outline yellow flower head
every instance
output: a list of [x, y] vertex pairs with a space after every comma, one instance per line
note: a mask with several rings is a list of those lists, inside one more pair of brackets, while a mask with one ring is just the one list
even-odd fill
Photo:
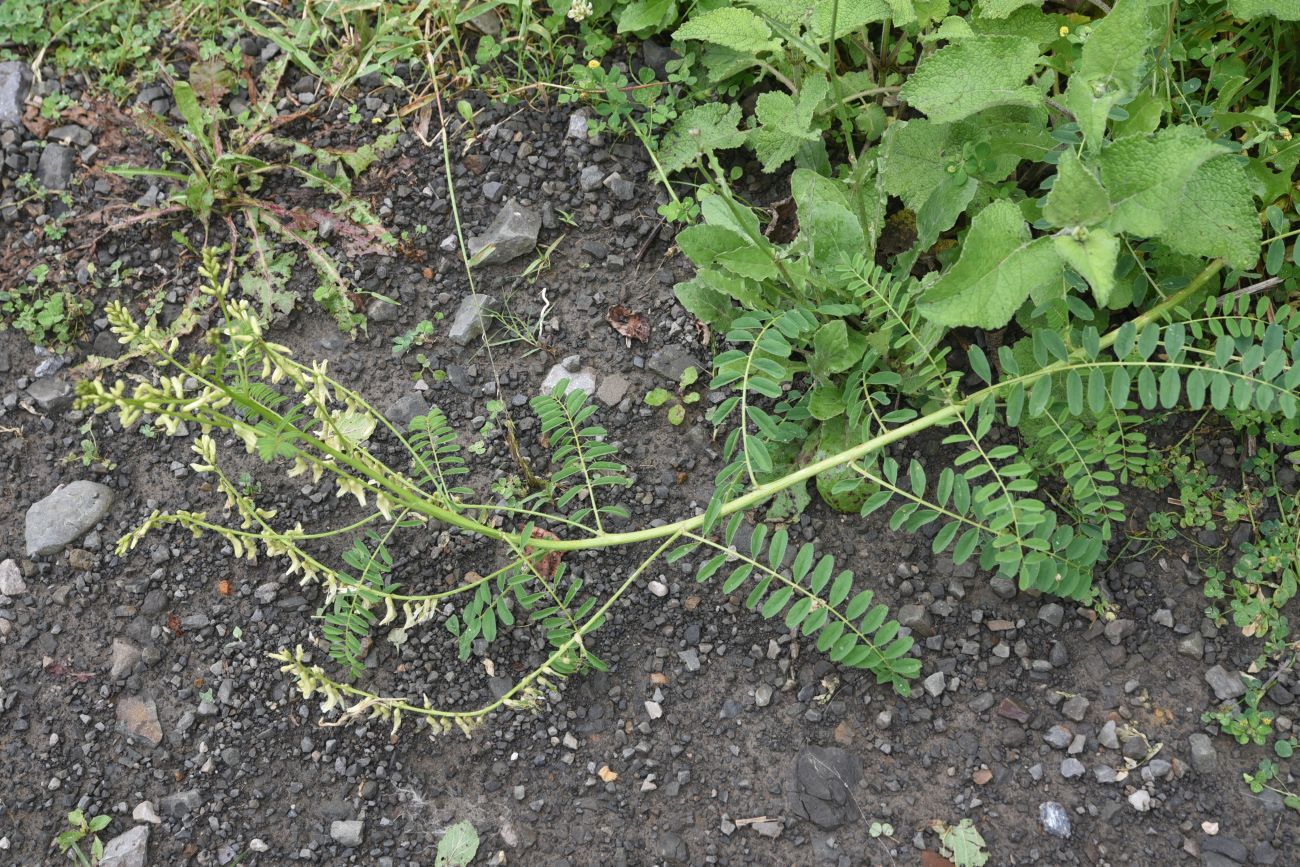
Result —
[[587, 66], [592, 69], [600, 68], [601, 65], [599, 59], [592, 59], [588, 61]]
[[1059, 36], [1064, 37], [1068, 35], [1069, 31], [1069, 27], [1063, 24], [1059, 29]]

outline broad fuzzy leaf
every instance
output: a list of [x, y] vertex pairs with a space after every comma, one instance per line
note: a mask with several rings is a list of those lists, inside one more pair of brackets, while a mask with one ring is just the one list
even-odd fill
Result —
[[946, 122], [959, 120], [987, 108], [1002, 105], [1037, 106], [1043, 102], [1038, 90], [1025, 84], [1037, 65], [1040, 55], [1037, 44], [1030, 39], [1000, 36], [981, 36], [961, 40], [946, 46], [923, 60], [901, 89], [899, 96], [913, 107], [923, 112], [933, 121]]
[[820, 141], [820, 133], [812, 127], [813, 117], [818, 106], [828, 93], [829, 85], [824, 75], [815, 75], [805, 80], [797, 101], [784, 92], [772, 91], [761, 94], [757, 100], [755, 110], [757, 126], [749, 131], [750, 140], [765, 172], [773, 172], [794, 156], [805, 142]]
[[1065, 152], [1060, 159], [1054, 185], [1046, 198], [1043, 209], [1043, 216], [1058, 227], [1095, 225], [1105, 219], [1110, 214], [1110, 203], [1106, 190], [1090, 170], [1082, 163], [1071, 149]]
[[978, 0], [977, 7], [979, 15], [984, 18], [999, 19], [1005, 19], [1018, 9], [1024, 6], [1032, 5], [1036, 7], [1041, 5], [1042, 0]]
[[755, 54], [777, 50], [781, 46], [773, 37], [768, 25], [756, 14], [749, 10], [733, 6], [727, 6], [696, 15], [676, 30], [672, 37], [676, 40], [697, 40], [721, 46], [743, 54]]
[[742, 146], [746, 135], [738, 129], [741, 118], [740, 105], [735, 103], [727, 104], [719, 102], [699, 105], [683, 113], [660, 143], [656, 155], [665, 173], [676, 172], [693, 163], [699, 156]]
[[835, 0], [816, 0], [810, 25], [810, 30], [821, 43], [829, 40], [832, 20], [834, 16], [835, 35], [837, 39], [855, 31], [867, 24], [882, 21], [891, 16], [890, 5], [884, 0], [838, 0], [838, 6]]
[[1115, 233], [1126, 232], [1145, 237], [1155, 236], [1165, 231], [1178, 208], [1183, 205], [1187, 184], [1203, 163], [1224, 152], [1225, 148], [1211, 141], [1197, 128], [1186, 126], [1176, 126], [1165, 129], [1153, 137], [1133, 137], [1122, 139], [1106, 149], [1099, 158], [1102, 182], [1110, 194], [1115, 209], [1106, 227]]
[[1147, 53], [1154, 44], [1155, 32], [1151, 22], [1151, 9], [1167, 5], [1165, 0], [1117, 0], [1110, 12], [1094, 26], [1084, 45], [1076, 75], [1081, 76], [1093, 89], [1102, 88], [1107, 92], [1118, 90], [1126, 94], [1132, 94], [1141, 82], [1149, 60]]
[[1093, 229], [1079, 238], [1072, 235], [1057, 236], [1053, 240], [1056, 250], [1069, 266], [1087, 280], [1099, 305], [1107, 306], [1115, 284], [1115, 269], [1120, 245], [1117, 237], [1102, 229]]
[[1228, 8], [1234, 17], [1248, 20], [1260, 17], [1272, 17], [1287, 21], [1300, 21], [1300, 0], [1229, 0]]
[[973, 220], [957, 262], [932, 285], [921, 298], [919, 310], [929, 320], [945, 326], [972, 326], [994, 329], [1004, 326], [1030, 294], [1060, 279], [1062, 263], [1049, 238], [1031, 239], [1029, 230], [1018, 208], [1007, 201], [997, 201], [985, 208]]
[[1262, 238], [1262, 228], [1246, 174], [1240, 159], [1234, 155], [1222, 155], [1209, 160], [1199, 167], [1183, 188], [1181, 200], [1169, 215], [1167, 227], [1158, 237], [1175, 251], [1209, 258], [1221, 255], [1232, 267], [1250, 269], [1258, 260]]
[[865, 242], [864, 231], [851, 207], [843, 184], [805, 169], [796, 169], [791, 178], [791, 192], [796, 204], [801, 239], [808, 242], [818, 260], [827, 264], [863, 251]]

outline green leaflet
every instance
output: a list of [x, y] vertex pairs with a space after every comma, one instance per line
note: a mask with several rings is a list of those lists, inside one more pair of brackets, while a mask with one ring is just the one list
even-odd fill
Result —
[[1233, 154], [1211, 158], [1200, 166], [1183, 187], [1180, 201], [1170, 214], [1166, 228], [1158, 237], [1176, 251], [1208, 258], [1221, 256], [1234, 267], [1248, 269], [1257, 262], [1262, 238], [1262, 228], [1241, 159]]
[[657, 158], [665, 173], [671, 173], [681, 170], [695, 161], [698, 157], [718, 151], [742, 146], [745, 141], [745, 134], [739, 130], [741, 113], [739, 104], [708, 103], [693, 108], [683, 113], [664, 137], [656, 153]]
[[940, 325], [955, 326], [969, 325], [992, 329], [1004, 327], [1032, 291], [1041, 289], [1060, 279], [1062, 263], [1049, 238], [1031, 239], [1029, 230], [1018, 208], [1006, 201], [997, 201], [983, 209], [973, 220], [957, 262], [929, 287], [921, 299], [919, 309], [926, 318]]
[[734, 6], [715, 9], [693, 17], [674, 32], [674, 40], [697, 40], [721, 46], [743, 54], [753, 54], [779, 50], [781, 44], [773, 39], [771, 31], [766, 23], [752, 11]]
[[797, 102], [786, 93], [777, 91], [765, 92], [758, 97], [755, 109], [757, 126], [749, 131], [750, 140], [765, 172], [773, 172], [794, 156], [803, 143], [820, 141], [821, 133], [812, 127], [814, 112], [828, 93], [829, 85], [825, 76], [818, 74], [807, 79], [800, 90]]
[[1115, 283], [1114, 273], [1120, 245], [1117, 237], [1102, 229], [1081, 232], [1082, 238], [1069, 235], [1054, 237], [1053, 242], [1056, 250], [1068, 265], [1087, 280], [1099, 305], [1104, 307], [1109, 302]]
[[1059, 227], [1095, 225], [1105, 219], [1110, 214], [1110, 203], [1105, 187], [1070, 149], [1061, 156], [1054, 184], [1044, 203], [1043, 216], [1054, 225]]
[[1224, 147], [1208, 140], [1200, 130], [1186, 125], [1164, 129], [1153, 137], [1133, 137], [1122, 139], [1106, 149], [1099, 158], [1101, 181], [1110, 194], [1115, 209], [1106, 227], [1115, 233], [1128, 232], [1147, 238], [1164, 232], [1175, 210], [1183, 204], [1184, 189], [1201, 164], [1224, 151]]
[[1250, 20], [1255, 18], [1269, 16], [1288, 21], [1295, 21], [1300, 20], [1300, 0], [1229, 0], [1228, 8], [1234, 17]]
[[639, 31], [653, 28], [658, 29], [670, 21], [676, 14], [676, 0], [637, 0], [627, 5], [619, 14], [617, 32], [622, 33]]
[[960, 120], [986, 108], [1002, 105], [1038, 106], [1043, 102], [1038, 90], [1024, 84], [1037, 65], [1040, 55], [1037, 44], [1029, 39], [1005, 36], [980, 36], [968, 38], [949, 44], [923, 60], [901, 89], [898, 96], [934, 121], [945, 122]]

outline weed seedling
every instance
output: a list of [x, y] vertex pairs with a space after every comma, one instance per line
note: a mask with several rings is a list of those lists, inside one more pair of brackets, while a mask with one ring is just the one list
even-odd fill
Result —
[[687, 406], [698, 403], [701, 397], [700, 392], [688, 390], [698, 380], [698, 370], [693, 366], [689, 366], [682, 373], [675, 393], [661, 387], [656, 387], [645, 395], [644, 402], [651, 407], [659, 407], [670, 403], [667, 413], [667, 419], [674, 426], [680, 426], [685, 420]]
[[[67, 817], [68, 827], [54, 839], [61, 852], [71, 856], [76, 862], [84, 867], [92, 867], [100, 862], [103, 856], [104, 846], [97, 834], [111, 823], [111, 816], [99, 815], [87, 820], [82, 810], [72, 810]], [[82, 842], [90, 841], [90, 852], [88, 856], [82, 849]]]

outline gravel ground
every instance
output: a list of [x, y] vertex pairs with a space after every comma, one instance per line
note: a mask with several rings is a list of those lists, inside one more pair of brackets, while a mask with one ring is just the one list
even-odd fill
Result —
[[[306, 640], [320, 594], [283, 577], [277, 564], [234, 562], [218, 541], [160, 532], [122, 559], [112, 553], [116, 538], [156, 508], [219, 508], [217, 498], [191, 475], [186, 437], [145, 439], [101, 418], [93, 435], [111, 470], [81, 464], [82, 414], [69, 408], [68, 387], [85, 355], [114, 349], [96, 312], [86, 337], [65, 360], [36, 352], [14, 331], [0, 335], [0, 749], [9, 782], [0, 789], [0, 864], [60, 863], [49, 844], [71, 807], [113, 817], [106, 833], [130, 864], [430, 864], [442, 829], [468, 819], [484, 838], [477, 864], [942, 864], [931, 822], [973, 818], [997, 864], [1299, 864], [1297, 822], [1273, 794], [1251, 795], [1240, 779], [1265, 753], [1211, 734], [1200, 713], [1237, 691], [1254, 649], [1203, 620], [1202, 563], [1190, 543], [1121, 558], [1097, 581], [1121, 611], [1109, 624], [1072, 605], [1018, 592], [1010, 582], [930, 557], [928, 541], [891, 533], [880, 518], [839, 517], [814, 505], [794, 531], [856, 570], [917, 637], [925, 681], [902, 700], [760, 620], [712, 585], [696, 585], [689, 564], [662, 565], [615, 608], [595, 647], [612, 671], [569, 681], [558, 702], [536, 714], [500, 713], [471, 739], [390, 733], [385, 725], [322, 728], [318, 707], [299, 698], [265, 654]], [[467, 439], [485, 441], [472, 481], [482, 490], [514, 465], [485, 405], [498, 395], [511, 407], [525, 451], [542, 460], [525, 404], [557, 366], [588, 379], [637, 482], [627, 495], [632, 526], [688, 513], [706, 499], [718, 451], [696, 409], [678, 429], [640, 398], [710, 352], [670, 291], [690, 271], [654, 210], [657, 193], [637, 145], [589, 141], [569, 109], [503, 108], [480, 102], [474, 137], [454, 123], [454, 181], [471, 247], [496, 244], [472, 294], [460, 265], [441, 153], [413, 131], [358, 186], [402, 244], [396, 256], [342, 257], [356, 286], [402, 302], [373, 306], [369, 335], [352, 342], [309, 305], [278, 323], [274, 334], [400, 417], [437, 402]], [[100, 219], [76, 221], [58, 242], [32, 231], [65, 209], [72, 218], [160, 196], [160, 189], [103, 175], [102, 166], [149, 155], [149, 144], [105, 112], [69, 131], [9, 126], [0, 131], [0, 259], [11, 279], [43, 261], [102, 302], [119, 293], [174, 317], [195, 282], [193, 258], [167, 239], [174, 228], [201, 242], [202, 228], [174, 220], [104, 235]], [[538, 637], [517, 629], [460, 664], [446, 635], [431, 629], [398, 648], [379, 640], [366, 661], [375, 682], [465, 705], [485, 700], [541, 657]], [[435, 588], [490, 566], [490, 553], [466, 536], [434, 530], [398, 542], [396, 576], [410, 588]], [[341, 524], [354, 513], [328, 489], [265, 478], [261, 498], [304, 525]], [[610, 589], [636, 561], [632, 552], [574, 557], [568, 565], [596, 589]], [[24, 201], [15, 179], [28, 170], [67, 187], [71, 201]], [[351, 142], [345, 107], [329, 107], [309, 127], [320, 144]], [[604, 321], [615, 304], [646, 316], [649, 342], [629, 342]], [[1233, 440], [1207, 437], [1197, 444], [1212, 466], [1230, 477], [1238, 461]], [[425, 318], [436, 323], [429, 346], [396, 358], [391, 341]], [[357, 99], [363, 126], [396, 106], [397, 94], [377, 87]], [[500, 320], [545, 324], [538, 347], [509, 341]], [[125, 286], [95, 288], [87, 264], [104, 274], [116, 260], [135, 272]], [[1296, 680], [1283, 678], [1268, 700], [1289, 727]], [[555, 241], [548, 265], [533, 282], [517, 275]], [[414, 387], [419, 355], [445, 378]], [[1160, 500], [1134, 494], [1133, 528]], [[138, 100], [166, 112], [167, 91], [152, 88]], [[870, 837], [871, 822], [890, 822], [893, 836]], [[781, 191], [760, 187], [750, 198], [774, 202]], [[941, 460], [937, 442], [910, 446]]]

